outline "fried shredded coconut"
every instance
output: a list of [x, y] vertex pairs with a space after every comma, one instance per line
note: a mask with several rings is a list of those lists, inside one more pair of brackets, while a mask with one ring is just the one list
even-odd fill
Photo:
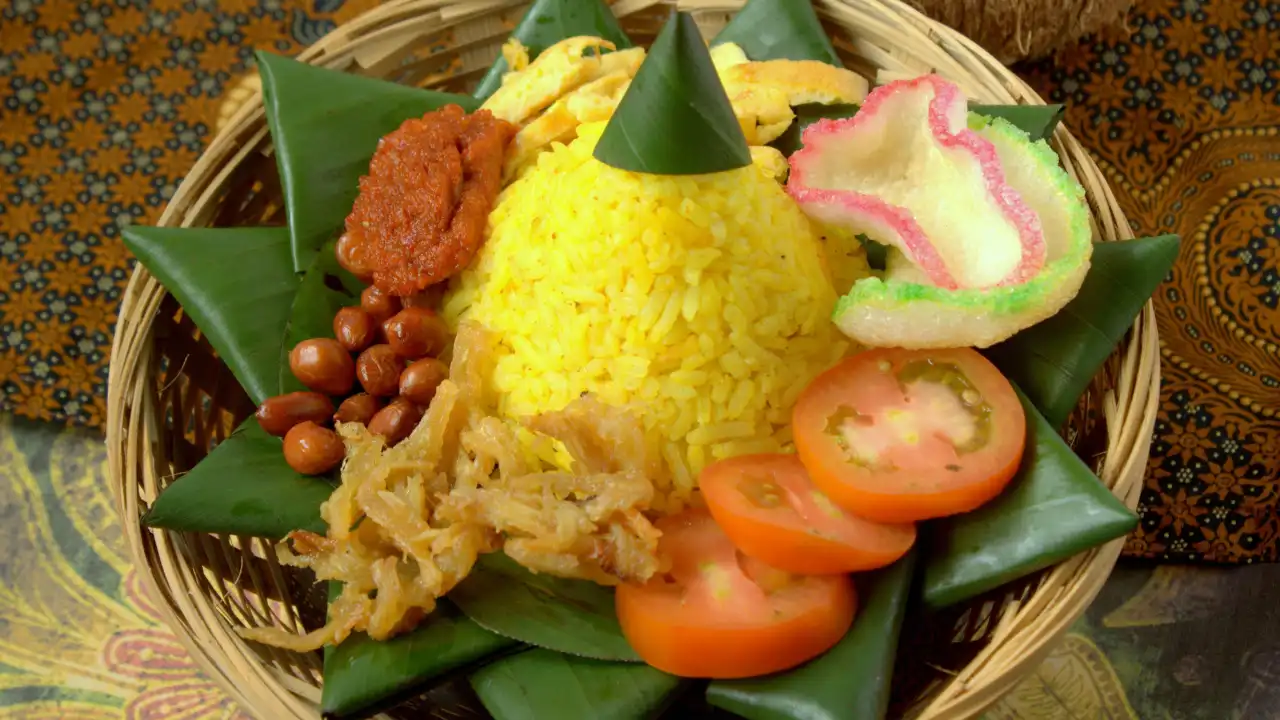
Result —
[[[494, 417], [491, 393], [481, 380], [492, 342], [476, 325], [463, 325], [455, 341], [450, 379], [443, 382], [423, 419], [408, 439], [391, 448], [356, 422], [338, 426], [347, 447], [341, 483], [320, 510], [329, 527], [326, 535], [296, 530], [278, 550], [282, 563], [313, 569], [318, 579], [343, 582], [343, 593], [330, 604], [328, 624], [304, 636], [269, 627], [241, 629], [241, 636], [270, 645], [303, 652], [342, 642], [352, 631], [364, 631], [378, 641], [410, 630], [435, 608], [436, 601], [467, 576], [480, 554], [501, 550], [533, 571], [612, 584], [625, 580], [645, 581], [658, 570], [657, 532], [645, 514], [654, 498], [653, 478], [660, 469], [659, 461], [647, 447], [640, 422], [633, 414], [584, 396], [559, 412], [532, 417], [520, 428]], [[518, 436], [528, 431], [549, 444], [554, 437], [573, 459], [569, 471], [558, 469]]]
[[373, 268], [373, 281], [381, 290], [405, 297], [448, 278], [469, 264], [483, 241], [486, 220], [502, 183], [502, 173], [507, 147], [518, 128], [483, 109], [468, 116], [458, 105], [450, 105], [408, 121], [381, 139], [371, 161], [369, 174], [360, 178], [359, 193], [344, 226]]

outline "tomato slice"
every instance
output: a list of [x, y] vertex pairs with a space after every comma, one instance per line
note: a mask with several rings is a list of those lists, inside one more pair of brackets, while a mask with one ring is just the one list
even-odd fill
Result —
[[793, 432], [798, 453], [817, 487], [843, 508], [862, 517], [884, 523], [902, 523], [968, 512], [998, 495], [1017, 471], [1025, 443], [1026, 417], [1012, 385], [979, 352], [966, 348], [925, 350], [877, 349], [851, 356], [815, 379], [800, 395], [793, 412]]
[[802, 574], [827, 574], [856, 572], [887, 566], [905, 554], [916, 540], [914, 524], [883, 524], [857, 517], [843, 510], [817, 489], [799, 458], [790, 454], [762, 454], [733, 457], [708, 465], [699, 476], [699, 488], [714, 519], [741, 552], [781, 570]]
[[787, 573], [740, 554], [706, 509], [692, 509], [660, 520], [656, 526], [663, 532], [658, 551], [671, 561], [671, 570], [642, 585], [625, 584], [618, 587], [616, 597], [617, 614], [625, 636], [644, 662], [676, 676], [720, 679], [750, 677], [788, 669], [816, 657], [835, 645], [848, 631], [857, 608], [852, 580], [846, 575], [805, 576]]

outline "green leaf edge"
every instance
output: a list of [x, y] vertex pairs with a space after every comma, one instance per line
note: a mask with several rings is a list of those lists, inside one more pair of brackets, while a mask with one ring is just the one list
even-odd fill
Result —
[[[289, 234], [285, 228], [269, 227], [237, 228], [181, 228], [130, 226], [121, 231], [125, 246], [180, 304], [256, 405], [279, 391], [276, 363], [279, 354], [250, 346], [264, 333], [282, 339], [288, 315], [266, 301], [295, 296], [299, 281], [284, 258], [288, 254]], [[255, 318], [267, 317], [269, 326], [279, 326], [277, 331], [259, 330], [251, 337], [237, 337], [236, 332], [218, 316], [228, 306], [211, 298], [209, 303], [197, 298], [207, 294], [202, 277], [203, 263], [194, 263], [192, 252], [247, 254], [256, 248], [267, 254], [281, 254], [274, 262], [265, 258], [248, 266], [255, 293], [273, 292], [255, 305], [263, 309]], [[269, 358], [271, 367], [265, 367]]]
[[[728, 42], [736, 43], [752, 61], [763, 61], [782, 59], [819, 61], [838, 67], [844, 67], [817, 15], [812, 3], [789, 0], [749, 0], [710, 43], [711, 47]], [[1003, 118], [1029, 134], [1033, 142], [1051, 136], [1066, 113], [1063, 104], [993, 105], [970, 102], [969, 111], [991, 117]], [[815, 104], [794, 107], [797, 118], [783, 135], [770, 144], [788, 156], [800, 147], [800, 135], [805, 126], [818, 119], [825, 118], [839, 119], [852, 116], [858, 110], [858, 105], [840, 105], [824, 106]], [[770, 40], [771, 34], [789, 39], [785, 42]]]
[[1051, 138], [1058, 126], [1065, 117], [1066, 107], [1062, 104], [994, 105], [970, 102], [968, 111], [990, 118], [1002, 119], [1012, 124], [1028, 134], [1031, 142]]
[[[989, 105], [969, 103], [969, 111], [987, 118], [1004, 120], [1027, 133], [1032, 143], [1051, 136], [1065, 115], [1065, 106], [1059, 104], [1045, 105]], [[810, 125], [822, 119], [838, 120], [852, 117], [861, 107], [856, 104], [805, 104], [793, 108], [796, 118], [783, 134], [768, 144], [788, 157], [801, 148], [803, 131]]]
[[[272, 139], [291, 235], [295, 271], [301, 272], [309, 267], [320, 247], [338, 234], [354, 200], [360, 176], [365, 174], [378, 139], [396, 128], [406, 120], [448, 104], [457, 104], [469, 113], [478, 110], [480, 102], [471, 96], [422, 89], [317, 66], [259, 50], [255, 54], [262, 85], [266, 120]], [[386, 125], [364, 137], [365, 131], [352, 135], [335, 129], [331, 147], [320, 149], [310, 145], [296, 150], [306, 170], [304, 179], [296, 178], [295, 148], [281, 125], [282, 114], [299, 112], [299, 103], [282, 100], [297, 86], [333, 88], [325, 97], [327, 104], [316, 111], [320, 116], [331, 118], [344, 110], [352, 116], [385, 121]], [[345, 153], [355, 145], [367, 145], [368, 153], [361, 165], [362, 169], [345, 187], [319, 199], [309, 196], [304, 187], [312, 183], [332, 183], [335, 169], [321, 164], [318, 168], [308, 160], [318, 153], [333, 154], [334, 147]], [[392, 118], [357, 111], [370, 107], [370, 103], [350, 106], [357, 89], [395, 100], [397, 110], [405, 110]], [[284, 82], [291, 76], [296, 82]]]
[[[613, 609], [613, 590], [586, 581], [565, 579], [528, 570], [501, 552], [483, 555], [473, 569], [448, 596], [474, 623], [488, 631], [528, 645], [582, 658], [604, 661], [635, 663], [642, 661], [624, 637]], [[515, 632], [511, 625], [494, 623], [494, 617], [488, 611], [495, 585], [508, 587], [512, 593], [517, 591], [548, 595], [576, 613], [591, 617], [604, 617], [617, 629], [610, 648], [595, 649], [587, 639], [580, 645], [564, 644], [539, 632]], [[582, 609], [579, 602], [568, 601], [563, 594], [572, 591], [598, 595], [594, 602], [604, 602], [608, 597], [609, 613], [601, 614]], [[532, 623], [536, 629], [539, 623], [545, 624], [544, 620], [519, 614], [508, 606], [508, 615], [502, 618], [504, 622], [522, 619]], [[591, 619], [585, 619], [585, 623], [592, 625]], [[589, 598], [585, 603], [590, 604], [594, 600]]]
[[[327, 527], [319, 514], [320, 506], [331, 494], [335, 481], [331, 474], [313, 478], [296, 473], [284, 462], [281, 441], [265, 434], [251, 417], [188, 473], [164, 489], [144, 515], [143, 522], [146, 526], [178, 530], [223, 533], [278, 539], [297, 529], [324, 533]], [[203, 514], [182, 510], [184, 500], [195, 488], [211, 481], [205, 477], [210, 467], [237, 466], [229, 454], [249, 452], [249, 442], [270, 445], [279, 455], [279, 466], [260, 480], [279, 483], [273, 487], [290, 494], [271, 505], [296, 510], [309, 500], [314, 500], [315, 515], [297, 526], [285, 529], [281, 523], [249, 524], [218, 526], [174, 520], [170, 518], [194, 515], [203, 518]], [[301, 280], [290, 274], [296, 290], [292, 295], [288, 315], [279, 332], [283, 337], [274, 359], [277, 390], [269, 395], [306, 389], [292, 375], [288, 365], [289, 336], [301, 317], [319, 316], [302, 323], [305, 337], [326, 337], [332, 335], [332, 317], [338, 305], [358, 303], [359, 280], [338, 266], [331, 241], [325, 245]], [[345, 295], [329, 287], [325, 276], [335, 276], [347, 291]], [[211, 480], [223, 488], [228, 487], [227, 482], [219, 478]], [[202, 500], [194, 504], [207, 511], [210, 505]], [[283, 228], [273, 229], [278, 235], [287, 236]], [[315, 313], [316, 303], [324, 302], [319, 313]], [[202, 332], [205, 326], [192, 314]], [[242, 229], [226, 230], [245, 235]], [[270, 310], [259, 304], [260, 313]], [[205, 465], [216, 454], [213, 465]], [[236, 487], [236, 479], [232, 479], [229, 487]], [[311, 478], [324, 485], [311, 484]], [[212, 497], [223, 497], [213, 492]]]
[[[1000, 496], [971, 512], [930, 522], [930, 552], [924, 562], [922, 594], [926, 605], [936, 609], [962, 602], [1053, 565], [1129, 533], [1138, 523], [1138, 516], [1120, 501], [1066, 443], [1021, 390], [1014, 385], [1027, 419], [1027, 442], [1022, 463], [1009, 485]], [[1042, 490], [1049, 481], [1057, 481], [1059, 498], [1071, 500], [1088, 508], [1088, 513], [1076, 507], [1069, 517], [1078, 521], [1082, 517], [1092, 523], [1087, 533], [1074, 529], [1070, 540], [1059, 541], [1053, 548], [1046, 548], [1043, 542], [1033, 552], [1022, 549], [1023, 559], [1016, 563], [999, 562], [1004, 569], [997, 572], [995, 562], [971, 562], [966, 573], [964, 562], [985, 552], [993, 545], [992, 532], [1007, 529], [986, 520], [991, 516], [1026, 516], [1022, 510], [1013, 513], [1005, 506], [1019, 501], [1024, 494]], [[1075, 468], [1065, 483], [1053, 478], [1039, 480], [1040, 486], [1030, 486], [1039, 478], [1027, 475], [1038, 460], [1047, 454]], [[1010, 530], [1018, 537], [1009, 539], [1012, 545], [1024, 545], [1026, 525]], [[1069, 493], [1061, 490], [1070, 484]]]
[[[518, 39], [528, 49], [531, 61], [548, 47], [562, 40], [577, 36], [592, 35], [613, 42], [618, 50], [630, 48], [634, 45], [629, 37], [621, 27], [611, 9], [599, 0], [534, 0], [508, 38]], [[503, 77], [509, 68], [504, 57], [500, 54], [477, 86], [472, 96], [479, 100], [484, 101], [501, 87]], [[566, 20], [564, 14], [566, 9], [571, 10], [582, 7], [584, 14], [583, 21], [573, 17]], [[551, 24], [544, 18], [550, 18], [555, 21], [557, 29], [544, 33], [544, 25]]]
[[[331, 494], [335, 486], [330, 480], [322, 476], [304, 476], [289, 468], [283, 456], [280, 440], [266, 434], [251, 416], [193, 468], [163, 489], [141, 519], [142, 524], [152, 528], [223, 535], [237, 535], [278, 540], [295, 530], [308, 530], [324, 534], [327, 527], [320, 515], [320, 506]], [[314, 511], [304, 520], [300, 511], [296, 519], [286, 522], [258, 521], [252, 524], [213, 526], [205, 523], [206, 514], [189, 508], [208, 511], [210, 496], [229, 502], [238, 501], [260, 501], [265, 493], [260, 487], [269, 480], [291, 497], [268, 505], [290, 513], [308, 506]], [[273, 450], [278, 459], [280, 472], [269, 475], [258, 475], [253, 478], [259, 485], [253, 493], [229, 494], [229, 488], [244, 488], [248, 485], [237, 485], [241, 478], [231, 473], [209, 475], [211, 468], [242, 465], [234, 455], [249, 452], [244, 443], [262, 443], [268, 458]], [[205, 488], [214, 488], [214, 492], [200, 492]]]
[[[1181, 239], [1176, 235], [1168, 234], [1140, 239], [1094, 243], [1090, 268], [1078, 293], [1059, 313], [986, 350], [987, 355], [1006, 377], [1020, 386], [1053, 427], [1061, 427], [1093, 379], [1177, 260]], [[1057, 349], [1072, 353], [1077, 366], [1068, 371], [1054, 354]], [[1091, 306], [1108, 308], [1109, 314], [1101, 320], [1079, 310]], [[1082, 341], [1067, 341], [1079, 337], [1081, 329], [1087, 330], [1090, 337]]]
[[[447, 677], [468, 673], [473, 669], [498, 660], [521, 647], [517, 642], [491, 633], [475, 624], [446, 599], [441, 599], [435, 611], [414, 630], [387, 641], [374, 641], [363, 633], [355, 633], [339, 646], [324, 647], [323, 683], [320, 704], [322, 717], [336, 719], [366, 716], [381, 709], [392, 707], [402, 699], [419, 695], [435, 683]], [[491, 636], [491, 645], [477, 652], [461, 653], [438, 668], [426, 671], [405, 672], [406, 663], [421, 657], [404, 648], [423, 641], [424, 636], [435, 634], [441, 629], [431, 622], [441, 612], [457, 633], [476, 633], [477, 638]], [[381, 688], [372, 698], [369, 692], [350, 692], [341, 674], [358, 663], [390, 666], [387, 673], [375, 678]], [[329, 602], [340, 592], [341, 583], [329, 582]], [[409, 655], [391, 662], [386, 659], [398, 654]], [[352, 662], [352, 657], [357, 655], [367, 659]], [[439, 656], [433, 655], [428, 664], [433, 664]]]
[[739, 46], [750, 59], [759, 61], [777, 59], [814, 60], [838, 66], [842, 63], [827, 33], [822, 27], [812, 3], [793, 0], [749, 0], [711, 42], [711, 47], [731, 41]]
[[[289, 364], [289, 353], [299, 343], [310, 338], [334, 338], [333, 319], [340, 307], [359, 306], [361, 293], [365, 285], [338, 263], [334, 250], [337, 241], [329, 241], [322, 246], [299, 283], [283, 333], [278, 366], [280, 393], [308, 390], [293, 374]], [[335, 289], [328, 281], [331, 277], [336, 279], [342, 290]]]
[[[647, 699], [634, 697], [614, 701], [607, 709], [591, 703], [590, 699], [580, 695], [578, 699], [590, 708], [589, 720], [638, 720], [655, 716], [692, 681], [666, 674], [645, 664], [612, 662], [579, 657], [539, 648], [533, 648], [485, 666], [469, 676], [469, 682], [488, 712], [497, 720], [541, 720], [547, 715], [536, 712], [541, 705], [554, 703], [562, 714], [567, 693], [578, 688], [563, 689], [554, 701], [543, 694], [533, 696], [525, 690], [531, 683], [518, 677], [522, 673], [538, 672], [536, 665], [531, 668], [526, 664], [556, 661], [564, 665], [557, 669], [573, 673], [576, 668], [586, 673], [586, 680], [607, 691], [616, 690], [615, 678], [600, 677], [593, 672], [601, 669], [643, 681], [656, 691], [645, 705], [635, 705], [636, 700]], [[583, 678], [575, 673], [577, 685], [582, 686]], [[545, 678], [534, 678], [532, 685], [537, 688], [537, 681]], [[505, 702], [496, 702], [499, 695], [504, 696]]]
[[[853, 625], [840, 642], [825, 654], [795, 669], [775, 675], [737, 680], [716, 680], [707, 685], [706, 694], [709, 704], [753, 720], [844, 720], [848, 718], [883, 718], [888, 708], [896, 653], [917, 570], [920, 552], [918, 544], [907, 555], [888, 567], [856, 576], [859, 604], [858, 614]], [[848, 693], [848, 704], [837, 708], [802, 704], [793, 700], [797, 692], [792, 686], [835, 686]]]

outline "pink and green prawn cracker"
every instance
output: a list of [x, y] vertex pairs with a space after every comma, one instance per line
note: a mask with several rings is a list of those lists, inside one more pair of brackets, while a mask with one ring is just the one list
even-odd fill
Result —
[[927, 347], [990, 346], [1056, 313], [1075, 295], [1088, 269], [1091, 236], [1083, 189], [1058, 166], [1056, 156], [1044, 141], [1032, 143], [1026, 134], [1008, 122], [968, 113], [965, 96], [953, 85], [933, 75], [888, 84], [873, 91], [860, 111], [849, 119], [819, 121], [804, 131], [804, 147], [792, 156], [788, 191], [811, 218], [862, 234], [888, 246], [885, 270], [878, 276], [857, 281], [837, 306], [834, 321], [852, 338], [868, 346]]

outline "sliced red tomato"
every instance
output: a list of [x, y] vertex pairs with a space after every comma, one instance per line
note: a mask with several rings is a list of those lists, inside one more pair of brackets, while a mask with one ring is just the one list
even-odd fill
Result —
[[905, 554], [916, 540], [914, 524], [883, 524], [857, 517], [843, 510], [817, 489], [799, 458], [791, 454], [761, 454], [734, 457], [708, 465], [699, 476], [699, 488], [714, 519], [741, 552], [784, 571], [803, 574], [829, 574], [862, 571], [887, 566]]
[[1016, 393], [999, 371], [979, 353], [968, 348], [927, 350], [875, 349], [850, 357], [817, 378], [802, 392], [793, 411], [793, 433], [798, 453], [816, 486], [847, 511], [878, 522], [902, 523], [957, 514], [977, 508], [1000, 493], [1017, 471], [1025, 442], [1026, 418]]
[[662, 519], [656, 526], [663, 532], [658, 551], [671, 561], [671, 570], [645, 584], [624, 584], [616, 590], [617, 615], [626, 638], [644, 661], [658, 669], [677, 676], [705, 678], [737, 678], [761, 675], [788, 669], [816, 657], [835, 645], [849, 629], [857, 607], [852, 580], [846, 575], [792, 575], [740, 554], [706, 509], [693, 509]]

